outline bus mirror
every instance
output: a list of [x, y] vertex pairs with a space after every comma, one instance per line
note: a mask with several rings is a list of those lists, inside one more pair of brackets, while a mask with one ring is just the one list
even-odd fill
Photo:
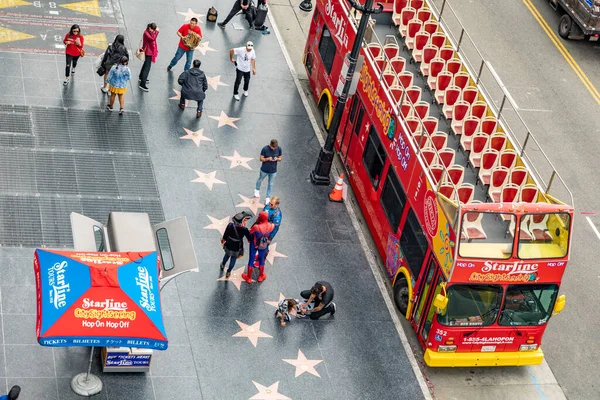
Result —
[[553, 312], [553, 316], [558, 314], [564, 309], [566, 301], [566, 296], [564, 295], [560, 295], [562, 296], [559, 296], [554, 306]]
[[446, 309], [448, 302], [448, 298], [442, 294], [438, 294], [435, 298], [433, 304], [436, 309], [437, 313], [441, 313]]

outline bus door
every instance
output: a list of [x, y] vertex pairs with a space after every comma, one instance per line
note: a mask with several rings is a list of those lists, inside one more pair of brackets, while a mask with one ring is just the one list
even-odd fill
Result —
[[414, 314], [415, 324], [412, 325], [417, 329], [419, 339], [425, 348], [427, 347], [427, 341], [431, 342], [434, 335], [440, 334], [436, 332], [431, 332], [431, 328], [436, 312], [435, 308], [433, 305], [433, 300], [441, 291], [441, 283], [444, 282], [444, 278], [441, 268], [437, 268], [437, 263], [434, 261], [429, 263], [426, 279], [424, 281], [428, 287], [424, 290]]
[[348, 153], [353, 143], [358, 141], [358, 135], [363, 124], [365, 109], [358, 95], [354, 95], [351, 103], [349, 115], [343, 128], [339, 131], [337, 140], [340, 156], [346, 167], [348, 167]]

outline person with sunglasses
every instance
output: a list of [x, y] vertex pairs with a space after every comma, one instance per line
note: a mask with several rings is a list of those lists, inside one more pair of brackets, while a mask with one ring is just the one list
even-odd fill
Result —
[[273, 196], [268, 204], [264, 207], [263, 211], [268, 212], [268, 221], [274, 224], [276, 226], [271, 233], [270, 237], [270, 241], [272, 241], [279, 230], [282, 218], [282, 214], [281, 210], [279, 206], [281, 200], [277, 196]]
[[65, 79], [63, 83], [65, 86], [69, 83], [71, 74], [75, 74], [75, 70], [77, 65], [78, 60], [84, 53], [83, 47], [84, 45], [84, 37], [80, 33], [80, 25], [74, 24], [64, 38], [63, 42], [66, 46], [65, 52], [66, 56], [66, 60]]

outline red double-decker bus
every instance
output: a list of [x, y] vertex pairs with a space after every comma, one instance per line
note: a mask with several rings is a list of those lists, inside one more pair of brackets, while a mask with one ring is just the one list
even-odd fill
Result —
[[[424, 350], [424, 358], [428, 366], [509, 366], [539, 364], [543, 361], [542, 337], [550, 318], [562, 310], [566, 299], [558, 293], [569, 255], [573, 213], [573, 196], [522, 119], [491, 64], [485, 61], [446, 0], [440, 9], [424, 0], [395, 0], [387, 12], [370, 16], [357, 71], [359, 78], [355, 94], [350, 96], [336, 138], [336, 148], [392, 282], [395, 303], [412, 325]], [[312, 92], [322, 114], [325, 130], [330, 126], [337, 95], [344, 82], [344, 62], [355, 38], [360, 17], [345, 0], [317, 0], [303, 57]], [[450, 32], [449, 26], [459, 26], [459, 32]]]

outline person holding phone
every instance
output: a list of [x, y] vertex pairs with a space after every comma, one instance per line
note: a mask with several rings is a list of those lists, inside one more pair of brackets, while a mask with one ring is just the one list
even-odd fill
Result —
[[75, 70], [77, 65], [78, 60], [84, 53], [83, 47], [84, 45], [84, 38], [81, 34], [80, 26], [74, 23], [62, 42], [66, 45], [65, 54], [66, 52], [66, 60], [65, 79], [63, 83], [65, 86], [69, 83], [71, 74], [75, 74]]
[[278, 142], [276, 139], [272, 139], [269, 145], [265, 146], [261, 151], [260, 160], [262, 163], [259, 177], [256, 183], [254, 197], [260, 198], [260, 188], [265, 177], [268, 177], [268, 182], [265, 202], [269, 204], [273, 186], [273, 182], [277, 172], [277, 163], [281, 161], [282, 157], [282, 149], [278, 146]]

